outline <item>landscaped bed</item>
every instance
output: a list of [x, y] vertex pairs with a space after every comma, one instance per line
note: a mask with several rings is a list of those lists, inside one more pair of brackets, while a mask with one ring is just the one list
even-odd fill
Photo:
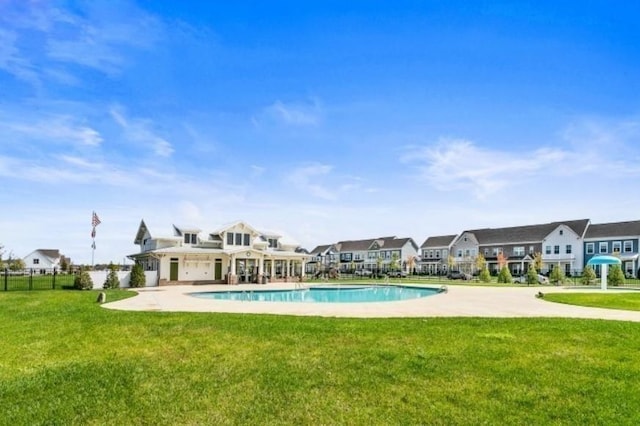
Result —
[[[640, 345], [640, 324], [615, 321], [552, 319], [354, 319], [193, 313], [125, 312], [99, 308], [96, 291], [0, 292], [0, 418], [3, 424], [432, 424], [637, 424], [640, 420], [640, 359], [636, 350]], [[129, 296], [125, 291], [108, 291], [107, 300]]]

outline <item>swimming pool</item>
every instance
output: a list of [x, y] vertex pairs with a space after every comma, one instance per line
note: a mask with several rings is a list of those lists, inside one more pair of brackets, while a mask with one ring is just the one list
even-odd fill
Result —
[[322, 303], [357, 303], [397, 301], [421, 298], [431, 296], [441, 292], [441, 289], [420, 287], [371, 285], [373, 286], [347, 286], [313, 287], [289, 290], [245, 290], [223, 291], [191, 293], [194, 297], [218, 300], [272, 302]]

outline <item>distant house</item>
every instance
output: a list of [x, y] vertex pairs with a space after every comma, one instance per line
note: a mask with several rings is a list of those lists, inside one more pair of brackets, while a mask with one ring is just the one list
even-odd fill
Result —
[[409, 272], [410, 265], [417, 257], [419, 248], [412, 238], [399, 238], [393, 236], [368, 239], [340, 241], [334, 244], [318, 246], [310, 252], [312, 256], [310, 270], [321, 270], [329, 268], [335, 268], [342, 272], [351, 273], [363, 270], [376, 271], [387, 271], [394, 269]]
[[[628, 221], [622, 222], [596, 224], [591, 224], [584, 237], [584, 265], [594, 256], [599, 255], [612, 255], [617, 256], [621, 259], [623, 270], [627, 276], [638, 276], [640, 272], [639, 254], [640, 250], [640, 221]], [[596, 272], [599, 273], [599, 265], [596, 265]]]
[[140, 252], [129, 256], [146, 270], [158, 271], [159, 284], [220, 283], [232, 284], [241, 283], [255, 283], [292, 280], [304, 275], [305, 264], [311, 256], [295, 242], [277, 233], [259, 231], [241, 220], [224, 226], [212, 232], [205, 233], [198, 228], [177, 226], [172, 227], [172, 235], [166, 236], [152, 235], [146, 223], [142, 219], [135, 238], [134, 243], [140, 246]]
[[60, 269], [63, 263], [70, 264], [70, 260], [61, 254], [58, 249], [37, 249], [32, 252], [23, 258], [26, 268], [32, 269], [37, 273], [44, 274], [53, 272], [53, 269], [61, 270]]

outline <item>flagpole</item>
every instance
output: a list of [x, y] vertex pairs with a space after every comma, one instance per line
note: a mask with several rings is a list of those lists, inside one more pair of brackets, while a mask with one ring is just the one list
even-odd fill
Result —
[[91, 222], [92, 226], [92, 230], [91, 234], [92, 240], [92, 260], [91, 265], [93, 270], [94, 264], [94, 259], [96, 246], [95, 244], [96, 228], [101, 222], [94, 210], [92, 213], [92, 218]]

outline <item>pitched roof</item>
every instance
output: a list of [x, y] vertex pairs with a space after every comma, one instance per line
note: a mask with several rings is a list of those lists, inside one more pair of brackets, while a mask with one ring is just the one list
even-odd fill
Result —
[[443, 236], [438, 236], [428, 237], [422, 245], [421, 248], [436, 247], [448, 247], [455, 239], [458, 235], [445, 235]]
[[367, 251], [373, 242], [378, 239], [364, 239], [362, 240], [355, 240], [341, 241], [336, 244], [337, 247], [340, 252], [363, 251]]
[[384, 238], [380, 248], [383, 249], [399, 249], [405, 246], [408, 242], [412, 244], [416, 250], [418, 249], [417, 244], [413, 240], [413, 239], [409, 237], [401, 238], [391, 237], [387, 237], [389, 238]]
[[585, 236], [585, 239], [614, 237], [633, 236], [640, 236], [640, 221], [626, 221], [624, 222], [618, 222], [598, 224], [594, 224], [590, 225]]
[[331, 244], [327, 245], [321, 245], [317, 246], [312, 250], [311, 250], [310, 254], [315, 255], [320, 254], [318, 253], [323, 253], [330, 249], [333, 245]]
[[530, 242], [537, 242], [541, 241], [559, 226], [564, 225], [568, 227], [581, 237], [584, 233], [589, 223], [589, 219], [581, 219], [579, 220], [554, 222], [543, 224], [521, 226], [501, 228], [488, 228], [466, 231], [474, 234], [480, 245], [503, 244]]
[[40, 253], [47, 257], [51, 259], [57, 259], [60, 257], [60, 253], [58, 249], [37, 249]]

